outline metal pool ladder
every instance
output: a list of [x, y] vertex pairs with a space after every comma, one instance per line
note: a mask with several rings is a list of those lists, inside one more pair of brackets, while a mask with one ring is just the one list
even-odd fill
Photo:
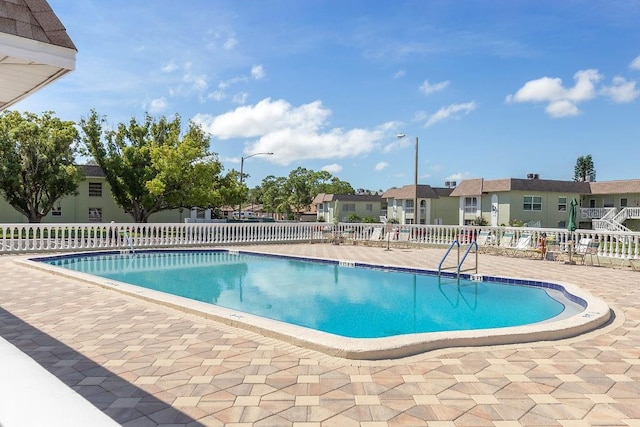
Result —
[[[455, 267], [445, 267], [443, 268], [443, 264], [451, 252], [451, 251], [455, 245], [457, 248], [457, 260], [456, 273], [456, 277], [459, 282], [460, 278], [460, 273], [463, 271], [475, 270], [475, 276], [478, 272], [478, 246], [477, 242], [473, 241], [465, 251], [461, 259], [460, 254], [461, 247], [460, 243], [456, 238], [451, 244], [445, 253], [438, 266], [438, 276], [439, 280], [443, 269], [453, 268]], [[462, 270], [461, 268], [472, 248], [475, 248], [475, 266], [466, 270]]]
[[124, 229], [123, 232], [123, 236], [126, 242], [129, 244], [131, 253], [133, 253], [135, 256], [136, 253], [133, 242], [128, 233], [126, 229]]

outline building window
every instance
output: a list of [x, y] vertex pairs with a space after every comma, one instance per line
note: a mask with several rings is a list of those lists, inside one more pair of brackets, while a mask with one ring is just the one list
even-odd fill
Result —
[[102, 209], [100, 208], [89, 208], [88, 213], [88, 221], [91, 222], [102, 222]]
[[341, 206], [343, 206], [342, 210], [344, 211], [342, 212], [355, 212], [355, 203], [346, 203]]
[[603, 207], [606, 208], [613, 208], [614, 206], [614, 199], [612, 198], [605, 198], [603, 201]]
[[523, 210], [528, 211], [541, 211], [542, 209], [542, 197], [540, 196], [524, 196], [523, 201]]
[[467, 213], [476, 213], [478, 209], [478, 206], [477, 197], [465, 197], [464, 202], [464, 212]]
[[367, 212], [372, 212], [373, 210], [373, 204], [366, 204], [365, 208]]
[[54, 216], [61, 216], [61, 206], [57, 205], [59, 206], [54, 206], [51, 211], [51, 215]]
[[102, 197], [102, 183], [98, 182], [89, 182], [89, 186], [88, 193], [89, 197]]
[[559, 197], [558, 200], [558, 211], [562, 212], [566, 212], [567, 210], [567, 198], [565, 197]]
[[628, 206], [628, 198], [621, 198], [620, 201], [620, 207], [623, 208], [624, 208]]
[[558, 228], [564, 229], [567, 226], [566, 221], [562, 220], [564, 221], [559, 221], [558, 224]]

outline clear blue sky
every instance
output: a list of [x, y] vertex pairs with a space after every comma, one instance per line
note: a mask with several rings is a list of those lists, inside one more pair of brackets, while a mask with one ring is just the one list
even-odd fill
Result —
[[[154, 116], [179, 114], [185, 122], [193, 119], [212, 135], [212, 148], [227, 169], [240, 169], [240, 157], [260, 152], [274, 152], [274, 156], [256, 156], [243, 162], [251, 188], [268, 175], [284, 176], [299, 166], [315, 170], [326, 170], [357, 188], [382, 189], [414, 183], [414, 137], [419, 137], [419, 183], [441, 186], [449, 179], [522, 177], [537, 172], [541, 178], [571, 180], [577, 157], [592, 154], [599, 181], [640, 178], [640, 24], [640, 2], [631, 0], [535, 1], [493, 0], [489, 1], [265, 0], [254, 1], [170, 0], [48, 0], [78, 48], [76, 70], [14, 107], [38, 113], [52, 109], [62, 119], [79, 120], [94, 109], [114, 124], [149, 113]], [[405, 133], [408, 137], [398, 141], [396, 134]]]

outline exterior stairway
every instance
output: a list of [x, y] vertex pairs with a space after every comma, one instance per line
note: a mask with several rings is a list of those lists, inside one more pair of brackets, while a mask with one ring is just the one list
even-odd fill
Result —
[[626, 207], [619, 211], [615, 207], [606, 213], [602, 218], [592, 221], [593, 227], [595, 230], [618, 231], [623, 231], [627, 232], [632, 231], [623, 225], [627, 219], [640, 219], [640, 207]]

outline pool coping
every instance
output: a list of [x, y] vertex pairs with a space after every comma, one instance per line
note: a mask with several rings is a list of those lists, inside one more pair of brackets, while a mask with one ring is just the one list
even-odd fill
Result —
[[[605, 302], [575, 285], [569, 283], [547, 282], [532, 279], [491, 276], [484, 276], [492, 280], [550, 288], [573, 296], [572, 300], [584, 306], [584, 311], [566, 318], [528, 325], [490, 329], [419, 333], [380, 338], [348, 338], [311, 329], [165, 293], [46, 264], [38, 260], [84, 255], [92, 256], [121, 253], [118, 250], [98, 252], [82, 252], [71, 254], [29, 257], [14, 262], [61, 276], [72, 278], [154, 303], [160, 304], [183, 312], [196, 315], [231, 326], [247, 330], [297, 346], [321, 352], [333, 357], [356, 360], [372, 360], [395, 359], [411, 356], [435, 350], [460, 347], [474, 347], [515, 344], [571, 338], [596, 329], [608, 322], [611, 316], [611, 310]], [[267, 252], [223, 249], [209, 249], [161, 250], [147, 250], [143, 252], [178, 252], [211, 251], [246, 254], [312, 261], [407, 272], [433, 274], [433, 270], [390, 265], [383, 265], [332, 259], [271, 254]], [[443, 275], [451, 277], [452, 273], [444, 271]]]

